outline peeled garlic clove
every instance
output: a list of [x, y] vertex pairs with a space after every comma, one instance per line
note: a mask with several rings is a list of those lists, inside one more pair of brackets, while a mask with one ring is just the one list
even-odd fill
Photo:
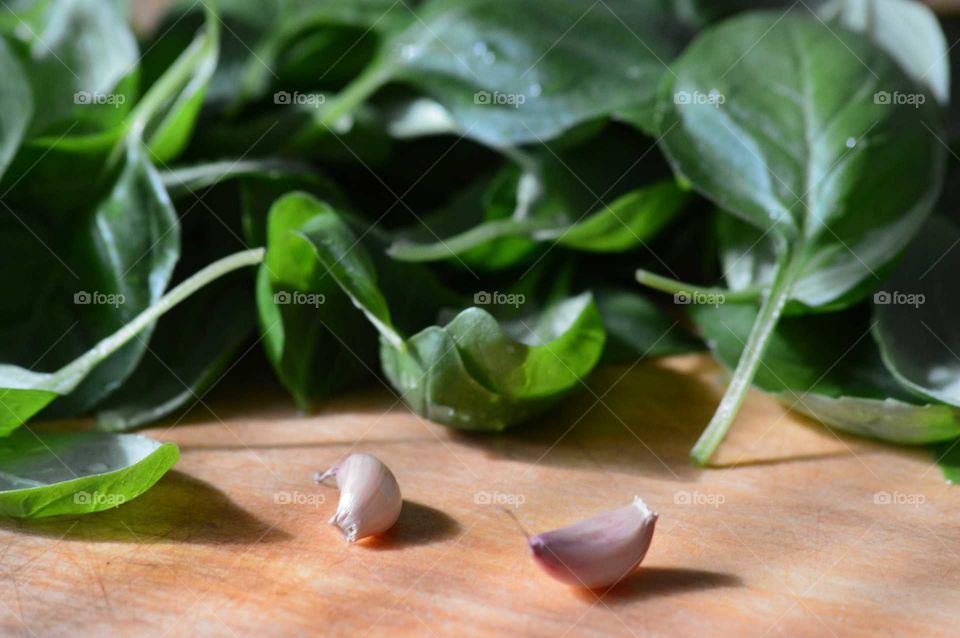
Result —
[[639, 497], [635, 497], [632, 504], [577, 523], [567, 527], [534, 536], [528, 542], [535, 561], [551, 576], [568, 584], [590, 588], [601, 588], [615, 584], [640, 564], [649, 548], [658, 516]]
[[394, 525], [400, 514], [402, 502], [399, 486], [392, 472], [377, 458], [368, 454], [353, 454], [323, 473], [317, 473], [315, 478], [318, 483], [331, 476], [336, 478], [340, 494], [337, 510], [329, 522], [338, 526], [350, 542], [383, 532]]

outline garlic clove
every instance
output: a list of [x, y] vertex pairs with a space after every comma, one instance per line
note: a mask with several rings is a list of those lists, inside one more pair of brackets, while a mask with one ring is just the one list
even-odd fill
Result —
[[317, 474], [315, 478], [318, 483], [331, 476], [336, 478], [340, 496], [336, 513], [328, 522], [339, 527], [349, 542], [384, 532], [395, 524], [399, 517], [402, 505], [402, 498], [396, 478], [386, 465], [374, 456], [367, 454], [352, 454], [325, 472]]
[[650, 510], [641, 498], [635, 497], [632, 504], [597, 516], [560, 529], [537, 535], [528, 540], [535, 562], [551, 576], [567, 584], [590, 588], [601, 588], [613, 585], [638, 566], [645, 556], [650, 545], [658, 515]]

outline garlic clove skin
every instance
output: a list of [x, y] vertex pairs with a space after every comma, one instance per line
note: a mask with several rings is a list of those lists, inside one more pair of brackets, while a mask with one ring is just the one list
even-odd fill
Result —
[[402, 499], [398, 482], [390, 469], [377, 458], [368, 454], [353, 454], [323, 473], [317, 473], [316, 478], [317, 483], [331, 476], [335, 477], [340, 491], [340, 497], [335, 515], [329, 520], [330, 524], [337, 525], [351, 543], [363, 538], [384, 532], [394, 525], [399, 517], [402, 506]]
[[594, 589], [608, 587], [618, 582], [639, 565], [649, 549], [658, 515], [650, 510], [641, 498], [635, 497], [632, 504], [562, 528], [532, 537], [528, 542], [535, 562], [551, 576], [567, 584]]

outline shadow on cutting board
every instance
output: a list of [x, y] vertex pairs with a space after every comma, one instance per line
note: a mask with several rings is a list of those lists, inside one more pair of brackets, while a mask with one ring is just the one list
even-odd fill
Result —
[[242, 544], [269, 543], [291, 538], [290, 534], [269, 525], [238, 506], [222, 492], [208, 483], [176, 471], [171, 471], [144, 494], [117, 508], [80, 516], [63, 516], [30, 520], [0, 520], [0, 529], [60, 539], [96, 542], [227, 544]]
[[383, 535], [362, 540], [364, 547], [376, 550], [392, 550], [436, 542], [456, 537], [462, 532], [462, 526], [454, 518], [439, 510], [417, 502], [404, 499], [400, 516], [393, 528]]
[[[601, 367], [591, 375], [584, 386], [538, 419], [498, 432], [464, 432], [437, 426], [438, 434], [481, 451], [490, 457], [564, 468], [587, 468], [688, 482], [697, 480], [703, 471], [691, 464], [687, 455], [713, 415], [724, 389], [725, 377], [721, 367], [706, 355], [696, 354]], [[862, 449], [864, 441], [827, 431], [822, 425], [797, 413], [790, 416], [788, 424], [778, 425], [783, 408], [772, 398], [754, 393], [728, 437], [728, 449], [737, 450], [724, 459], [723, 446], [711, 466], [715, 468], [814, 461], [851, 455], [857, 441]], [[220, 417], [292, 422], [298, 419], [287, 395], [276, 387], [269, 391], [229, 392], [209, 403]], [[349, 414], [359, 420], [369, 417], [379, 419], [386, 411], [407, 412], [407, 408], [393, 395], [377, 384], [335, 397], [317, 406], [316, 416]], [[304, 441], [240, 444], [180, 442], [181, 448], [210, 450], [340, 447], [341, 440], [319, 441], [315, 428], [304, 428]], [[209, 409], [205, 404], [192, 411], [181, 423], [210, 423]], [[422, 439], [406, 434], [381, 444], [417, 443]], [[777, 423], [777, 436], [766, 437], [765, 430]], [[782, 444], [785, 434], [791, 434], [789, 444]], [[809, 431], [805, 442], [798, 432]], [[817, 439], [827, 439], [832, 445], [824, 445]]]
[[[588, 380], [588, 387], [568, 398], [553, 411], [533, 422], [495, 434], [454, 433], [457, 442], [486, 450], [492, 456], [551, 466], [589, 468], [684, 481], [696, 480], [703, 470], [690, 464], [688, 454], [714, 413], [724, 388], [721, 368], [703, 355], [687, 355], [664, 360], [655, 359], [631, 365], [610, 366], [598, 369]], [[770, 444], [735, 455], [736, 465], [775, 464], [852, 455], [849, 444], [840, 450], [790, 445], [787, 452]], [[739, 435], [750, 437], [766, 429], [767, 421], [754, 418], [751, 424], [748, 410], [744, 411], [728, 439], [733, 440]], [[821, 437], [826, 432], [820, 424], [799, 415], [792, 415], [793, 429], [814, 429]], [[751, 400], [773, 402], [773, 398], [754, 396]], [[777, 436], [782, 436], [786, 426], [781, 426]], [[832, 435], [825, 438], [842, 439]]]
[[577, 392], [541, 418], [496, 434], [456, 433], [456, 440], [474, 447], [485, 448], [490, 454], [525, 462], [564, 467], [587, 467], [674, 479], [693, 479], [701, 472], [687, 461], [687, 454], [712, 414], [719, 399], [717, 388], [706, 383], [696, 373], [681, 373], [652, 359], [633, 366], [611, 366], [598, 369], [588, 380], [588, 387]]
[[664, 596], [686, 592], [738, 586], [743, 582], [739, 577], [731, 574], [694, 569], [661, 567], [641, 567], [607, 591], [599, 590], [578, 590], [577, 595], [587, 602], [596, 602], [597, 596], [602, 597], [604, 603], [614, 606], [648, 598]]

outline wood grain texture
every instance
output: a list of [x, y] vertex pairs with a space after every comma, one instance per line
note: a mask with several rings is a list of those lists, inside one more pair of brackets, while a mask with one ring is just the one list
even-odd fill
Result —
[[[114, 510], [81, 518], [0, 522], [0, 633], [5, 636], [397, 636], [851, 636], [956, 635], [956, 610], [960, 607], [957, 490], [945, 484], [926, 451], [906, 450], [834, 435], [760, 395], [752, 394], [718, 460], [730, 466], [701, 470], [688, 465], [686, 453], [709, 417], [722, 389], [720, 371], [706, 356], [693, 355], [600, 370], [585, 390], [541, 422], [499, 436], [466, 436], [415, 418], [385, 390], [372, 390], [330, 402], [315, 416], [298, 415], [281, 392], [271, 389], [221, 395], [173, 427], [154, 427], [147, 434], [179, 443], [183, 460], [145, 496]], [[626, 503], [638, 493], [661, 515], [651, 549], [641, 569], [609, 592], [576, 591], [549, 579], [532, 564], [516, 525], [490, 501], [506, 502], [528, 529], [542, 532]], [[406, 500], [401, 520], [388, 537], [351, 546], [326, 521], [336, 507], [337, 490], [313, 485], [312, 475], [352, 451], [369, 451], [384, 460], [398, 477]]]

